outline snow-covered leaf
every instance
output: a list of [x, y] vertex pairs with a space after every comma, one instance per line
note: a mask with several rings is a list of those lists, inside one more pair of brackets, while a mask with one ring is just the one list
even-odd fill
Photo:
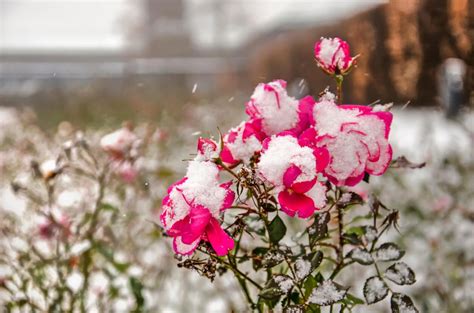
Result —
[[333, 304], [341, 300], [346, 296], [347, 290], [346, 290], [337, 284], [330, 280], [327, 280], [322, 282], [319, 286], [314, 289], [309, 298], [309, 302], [315, 304], [322, 306], [325, 306]]
[[405, 251], [401, 250], [397, 244], [389, 242], [381, 245], [375, 252], [375, 261], [395, 261], [401, 259], [405, 253]]
[[283, 308], [283, 313], [304, 313], [304, 307], [301, 305], [291, 305]]
[[377, 235], [377, 230], [372, 226], [364, 226], [364, 236], [367, 241], [367, 242], [371, 243], [372, 242], [376, 239], [378, 234]]
[[284, 260], [284, 255], [282, 251], [278, 250], [270, 250], [264, 255], [262, 263], [263, 267], [268, 268], [270, 268], [279, 264]]
[[373, 263], [373, 259], [371, 255], [367, 250], [359, 248], [355, 248], [349, 252], [348, 257], [355, 261], [356, 262], [363, 265], [369, 265]]
[[280, 296], [288, 293], [294, 285], [293, 280], [289, 276], [281, 274], [277, 274], [272, 277], [261, 291], [259, 295], [262, 298], [270, 300], [280, 297]]
[[308, 228], [308, 232], [310, 240], [311, 245], [314, 245], [314, 243], [323, 238], [327, 235], [328, 231], [328, 227], [327, 225], [330, 219], [330, 217], [329, 213], [325, 212], [318, 214], [315, 215], [315, 219], [313, 224]]
[[374, 276], [367, 279], [364, 285], [363, 291], [367, 304], [372, 304], [380, 301], [384, 299], [387, 295], [389, 290], [385, 283], [381, 278], [377, 276]]
[[417, 313], [419, 312], [417, 308], [415, 307], [411, 298], [406, 295], [399, 293], [395, 293], [392, 295], [391, 302], [391, 309], [393, 313]]
[[398, 262], [389, 267], [385, 272], [384, 276], [388, 279], [399, 285], [410, 285], [416, 282], [415, 274], [413, 271], [406, 263], [402, 262]]

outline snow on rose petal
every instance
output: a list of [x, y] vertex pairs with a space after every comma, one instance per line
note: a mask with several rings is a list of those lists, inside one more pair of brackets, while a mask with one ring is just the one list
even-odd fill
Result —
[[307, 218], [311, 216], [315, 210], [322, 208], [326, 202], [326, 189], [321, 183], [317, 181], [317, 161], [314, 152], [311, 148], [299, 145], [298, 139], [290, 134], [283, 134], [278, 136], [272, 136], [266, 143], [258, 164], [258, 170], [261, 177], [274, 186], [274, 192], [278, 194], [277, 198], [283, 211], [291, 216], [297, 216], [301, 218]]
[[276, 80], [269, 83], [262, 83], [258, 84], [253, 93], [250, 100], [246, 105], [246, 112], [253, 120], [260, 121], [262, 132], [269, 136], [279, 133], [283, 131], [300, 129], [299, 122], [305, 122], [300, 120], [299, 107], [300, 104], [298, 100], [288, 95], [286, 88], [286, 82], [282, 80]]
[[313, 113], [314, 129], [307, 129], [300, 137], [300, 141], [304, 139], [304, 144], [315, 148], [326, 149], [330, 156], [330, 161], [324, 172], [331, 182], [339, 186], [343, 185], [352, 186], [360, 182], [366, 173], [373, 175], [382, 175], [387, 169], [392, 157], [392, 150], [388, 140], [392, 116], [390, 112], [374, 112], [371, 107], [358, 105], [337, 105], [332, 101], [322, 101], [314, 104]]
[[183, 254], [191, 254], [195, 249], [201, 240], [209, 240], [218, 255], [223, 255], [233, 248], [233, 239], [229, 237], [221, 227], [219, 221], [221, 218], [221, 212], [231, 206], [235, 197], [230, 183], [221, 184], [219, 181], [219, 169], [216, 164], [206, 161], [190, 161], [185, 178], [174, 184], [168, 190], [168, 194], [163, 200], [163, 210], [160, 217], [161, 222], [165, 230], [169, 236], [174, 237], [173, 246], [176, 253]]
[[241, 161], [248, 163], [253, 155], [262, 149], [262, 141], [266, 136], [259, 130], [259, 122], [255, 120], [246, 121], [243, 122], [236, 127], [231, 129], [224, 137], [224, 147], [221, 156], [223, 162], [231, 165]]
[[325, 72], [330, 75], [335, 75], [344, 74], [348, 72], [355, 62], [356, 58], [350, 55], [350, 48], [348, 43], [337, 37], [333, 38], [322, 38], [315, 44], [314, 51], [314, 55], [319, 67]]

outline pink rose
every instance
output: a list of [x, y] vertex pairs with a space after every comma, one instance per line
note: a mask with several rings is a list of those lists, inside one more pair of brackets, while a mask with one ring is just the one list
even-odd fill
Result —
[[214, 140], [200, 137], [198, 140], [197, 147], [197, 155], [195, 159], [197, 161], [209, 161], [218, 157], [219, 157], [219, 151], [217, 144]]
[[219, 168], [213, 163], [207, 162], [191, 161], [185, 178], [172, 185], [168, 190], [168, 194], [163, 200], [163, 209], [160, 220], [168, 235], [174, 237], [173, 246], [176, 253], [186, 255], [192, 254], [202, 240], [208, 241], [219, 256], [226, 255], [234, 246], [234, 241], [222, 228], [219, 221], [222, 212], [231, 206], [236, 196], [230, 188], [231, 183], [219, 184], [218, 179]]
[[254, 127], [260, 131], [261, 130], [267, 137], [284, 131], [300, 129], [300, 123], [301, 123], [299, 111], [299, 101], [292, 97], [288, 96], [286, 89], [286, 82], [282, 80], [277, 80], [269, 83], [262, 83], [258, 84], [250, 100], [246, 105], [246, 112], [254, 121]]
[[267, 137], [259, 130], [259, 123], [255, 120], [251, 120], [246, 122], [243, 122], [238, 126], [232, 129], [223, 137], [224, 143], [223, 151], [221, 153], [221, 158], [223, 162], [232, 165], [242, 161], [246, 164], [255, 153], [259, 153], [262, 147], [262, 141]]
[[264, 144], [264, 148], [258, 164], [258, 170], [263, 179], [272, 184], [275, 188], [282, 211], [291, 216], [297, 215], [301, 218], [308, 218], [317, 210], [323, 207], [326, 202], [326, 189], [324, 185], [317, 180], [317, 172], [321, 171], [326, 165], [328, 161], [327, 153], [318, 154], [311, 148], [301, 146], [295, 136], [290, 133], [284, 133], [267, 139]]
[[308, 129], [300, 135], [299, 139], [302, 144], [316, 149], [326, 149], [331, 157], [328, 165], [323, 172], [330, 181], [338, 186], [346, 185], [351, 186], [355, 185], [361, 181], [366, 173], [373, 175], [382, 175], [388, 167], [392, 158], [392, 150], [388, 140], [392, 116], [391, 112], [375, 111], [368, 106], [354, 105], [343, 105], [337, 106], [333, 101], [323, 101], [316, 104], [313, 109], [313, 118], [314, 127]]
[[355, 63], [356, 57], [350, 57], [350, 49], [348, 43], [344, 41], [339, 38], [335, 37], [336, 38], [322, 38], [315, 44], [314, 51], [315, 57], [319, 67], [329, 75], [343, 75], [348, 72]]

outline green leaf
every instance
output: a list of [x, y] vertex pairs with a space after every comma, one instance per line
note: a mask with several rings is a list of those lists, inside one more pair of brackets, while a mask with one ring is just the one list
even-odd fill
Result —
[[419, 312], [417, 308], [415, 307], [413, 302], [409, 296], [399, 293], [393, 293], [391, 300], [391, 309], [393, 313], [417, 313]]
[[364, 228], [360, 226], [353, 226], [355, 227], [351, 227], [348, 229], [346, 231], [347, 234], [354, 234], [358, 236], [361, 236], [365, 234]]
[[270, 240], [271, 242], [276, 244], [277, 243], [285, 236], [286, 232], [286, 227], [281, 218], [277, 215], [272, 221], [269, 225], [268, 228]]
[[145, 300], [142, 294], [143, 289], [143, 285], [138, 279], [134, 277], [130, 277], [129, 280], [130, 286], [134, 296], [136, 304], [136, 308], [135, 308], [134, 312], [142, 312], [144, 306]]
[[378, 302], [382, 300], [387, 296], [389, 291], [387, 286], [383, 280], [379, 277], [378, 276], [375, 276], [368, 278], [365, 283], [363, 289], [364, 296], [366, 300], [367, 304], [372, 304]]
[[107, 203], [101, 203], [100, 209], [104, 211], [119, 212], [119, 209], [111, 204]]
[[346, 294], [346, 299], [345, 299], [347, 303], [353, 306], [358, 305], [365, 304], [365, 302], [361, 299], [349, 293]]
[[318, 282], [312, 275], [309, 275], [306, 279], [303, 284], [304, 290], [304, 294], [305, 298], [308, 298], [314, 288], [317, 286]]
[[270, 249], [263, 247], [258, 247], [252, 250], [252, 265], [254, 270], [257, 271], [263, 267], [263, 262], [264, 256], [267, 252]]
[[392, 265], [388, 268], [386, 270], [384, 275], [386, 278], [399, 285], [409, 285], [414, 284], [416, 280], [414, 271], [405, 263], [403, 262], [399, 262]]
[[405, 251], [401, 250], [397, 244], [390, 242], [382, 244], [379, 248], [375, 249], [375, 253], [374, 257], [376, 261], [395, 261], [401, 259], [405, 253]]

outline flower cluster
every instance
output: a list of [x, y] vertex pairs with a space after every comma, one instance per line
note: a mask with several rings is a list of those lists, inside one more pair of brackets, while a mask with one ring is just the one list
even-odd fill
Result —
[[[284, 79], [258, 84], [246, 105], [247, 119], [224, 135], [220, 144], [210, 139], [199, 138], [197, 156], [190, 164], [185, 178], [171, 186], [163, 202], [162, 224], [168, 234], [174, 238], [175, 251], [180, 254], [191, 254], [202, 239], [209, 242], [219, 256], [225, 254], [233, 247], [233, 241], [220, 225], [224, 210], [232, 206], [234, 194], [230, 189], [232, 182], [220, 184], [218, 180], [219, 171], [241, 165], [255, 169], [256, 178], [263, 182], [275, 197], [281, 210], [291, 217], [308, 218], [326, 205], [327, 183], [332, 183], [337, 186], [354, 186], [367, 175], [380, 175], [385, 172], [391, 160], [392, 152], [388, 139], [392, 117], [391, 113], [362, 105], [336, 105], [335, 96], [328, 93], [318, 100], [310, 96], [300, 99], [296, 99], [288, 95]], [[349, 47], [343, 40], [336, 39], [323, 39], [316, 44], [315, 55], [320, 66], [329, 74], [343, 74], [350, 69], [355, 59], [349, 55]]]

